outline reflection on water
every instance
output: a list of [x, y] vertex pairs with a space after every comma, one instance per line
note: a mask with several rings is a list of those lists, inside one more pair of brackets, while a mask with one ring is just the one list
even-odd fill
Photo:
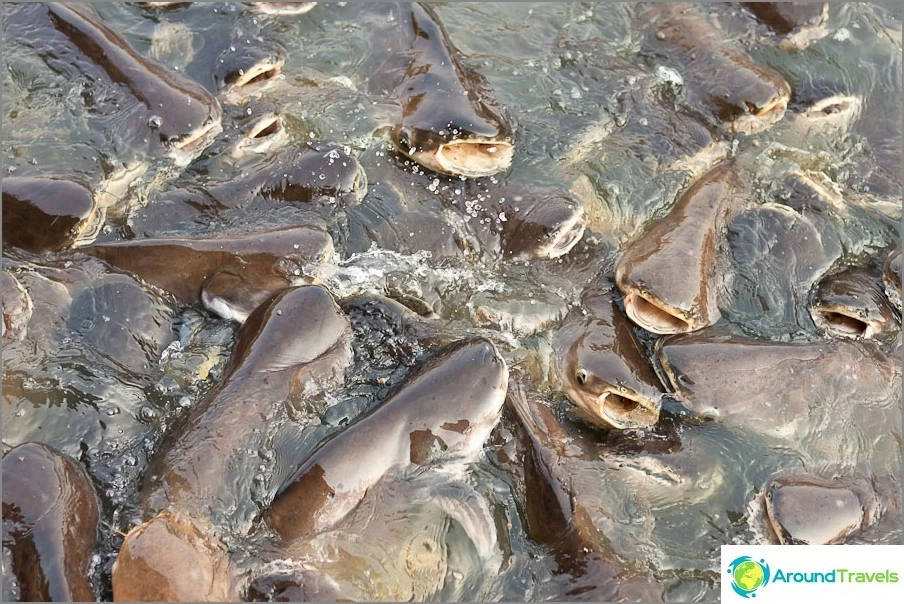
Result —
[[[241, 554], [241, 572], [258, 572], [260, 563], [240, 538], [290, 469], [284, 460], [302, 458], [323, 438], [378, 402], [436, 345], [473, 332], [492, 339], [513, 369], [533, 376], [549, 374], [549, 335], [579, 301], [586, 284], [613, 273], [616, 258], [646, 223], [665, 214], [692, 177], [690, 170], [669, 170], [694, 153], [701, 164], [733, 153], [746, 187], [746, 206], [724, 233], [731, 251], [721, 259], [720, 327], [755, 339], [811, 341], [821, 338], [807, 310], [811, 286], [831, 267], [865, 263], [897, 242], [901, 145], [901, 5], [832, 4], [824, 35], [802, 51], [786, 51], [738, 5], [699, 5], [714, 28], [757, 62], [779, 72], [792, 86], [789, 112], [802, 112], [831, 94], [853, 98], [842, 119], [806, 124], [790, 115], [767, 131], [712, 147], [712, 132], [675, 122], [683, 77], [637, 54], [645, 34], [629, 4], [521, 3], [437, 4], [436, 11], [469, 66], [483, 73], [514, 120], [516, 151], [507, 174], [467, 182], [427, 172], [392, 151], [387, 136], [389, 111], [366, 94], [380, 40], [372, 36], [397, 18], [389, 4], [323, 3], [304, 15], [288, 17], [246, 10], [241, 3], [200, 3], [164, 10], [112, 2], [91, 7], [137, 50], [194, 79], [215, 95], [217, 60], [232, 47], [276, 42], [287, 49], [282, 72], [261, 97], [247, 101], [247, 112], [277, 110], [290, 145], [326, 140], [357, 157], [367, 175], [369, 195], [340, 208], [297, 204], [230, 208], [160, 225], [126, 213], [109, 217], [100, 239], [108, 242], [152, 231], [210, 237], [219, 231], [315, 224], [329, 227], [339, 258], [322, 280], [338, 299], [369, 292], [389, 295], [417, 310], [403, 321], [347, 303], [355, 336], [354, 357], [343, 387], [308, 405], [294, 402], [283, 418], [266, 428], [266, 446], [248, 452], [245, 467], [256, 469], [253, 501], [222, 512], [224, 536]], [[86, 465], [102, 503], [102, 538], [92, 576], [99, 596], [111, 598], [110, 573], [123, 534], [142, 520], [136, 502], [138, 480], [167, 432], [222, 378], [236, 326], [196, 309], [175, 305], [167, 295], [81, 255], [41, 258], [4, 247], [4, 265], [30, 293], [35, 305], [24, 338], [3, 342], [3, 449], [33, 440], [48, 443]], [[896, 418], [901, 402], [814, 415], [820, 423], [782, 438], [714, 422], [692, 422], [675, 401], [665, 400], [662, 427], [615, 437], [588, 427], [565, 410], [563, 395], [542, 391], [566, 428], [594, 443], [596, 459], [581, 459], [578, 491], [591, 496], [612, 555], [663, 584], [666, 600], [713, 599], [717, 593], [719, 544], [751, 542], [761, 532], [749, 520], [749, 506], [777, 470], [820, 469], [838, 460], [857, 460], [861, 473], [898, 474], [901, 461], [900, 429], [872, 430], [878, 416]], [[524, 481], [513, 453], [514, 428], [505, 419], [474, 469], [450, 475], [382, 483], [342, 525], [293, 551], [263, 555], [269, 570], [289, 577], [301, 564], [314, 585], [367, 599], [512, 600], [592, 597], [594, 586], [559, 575], [549, 548], [529, 540], [523, 519]], [[97, 184], [134, 151], [124, 141], [110, 139], [99, 125], [114, 110], [117, 96], [35, 54], [28, 41], [3, 35], [3, 175], [70, 175]], [[498, 250], [506, 183], [568, 190], [583, 201], [587, 232], [567, 255], [551, 260], [507, 261]], [[229, 140], [218, 142], [192, 164], [145, 177], [128, 205], [152, 208], [157, 196], [184, 184], [243, 179], [261, 166], [261, 158], [224, 159]], [[838, 190], [838, 199], [819, 195], [802, 174], [821, 170]], [[826, 409], [848, 409], [840, 391], [826, 387]], [[237, 136], [230, 115], [226, 112], [223, 136]], [[406, 322], [430, 321], [430, 328], [409, 328]], [[900, 541], [894, 529], [876, 540]], [[459, 484], [449, 494], [433, 482]]]

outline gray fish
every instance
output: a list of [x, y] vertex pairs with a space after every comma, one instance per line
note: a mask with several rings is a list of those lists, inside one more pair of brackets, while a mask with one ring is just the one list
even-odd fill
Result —
[[562, 389], [584, 417], [597, 425], [622, 429], [651, 427], [658, 422], [661, 403], [662, 387], [627, 319], [618, 307], [611, 291], [592, 290], [583, 296], [579, 310], [574, 311], [555, 332], [555, 358]]
[[824, 26], [829, 16], [829, 3], [820, 2], [747, 2], [742, 4], [755, 15], [758, 20], [770, 28], [776, 35], [781, 37], [779, 47], [785, 50], [800, 49], [806, 48], [810, 43], [827, 35], [829, 30]]
[[878, 526], [900, 523], [901, 499], [900, 487], [892, 477], [876, 477], [868, 478], [850, 470], [832, 472], [827, 470], [816, 472], [782, 472], [770, 478], [762, 494], [752, 507], [755, 514], [753, 521], [761, 526], [767, 541], [774, 544], [798, 544], [821, 545], [840, 543], [870, 543], [874, 532]]
[[253, 11], [264, 14], [275, 15], [300, 15], [305, 14], [314, 8], [319, 3], [315, 2], [308, 2], [301, 1], [297, 2], [249, 2], [248, 4]]
[[2, 271], [2, 286], [0, 290], [2, 297], [2, 337], [4, 342], [21, 340], [26, 337], [28, 324], [34, 309], [34, 304], [29, 294], [13, 273], [5, 267]]
[[401, 107], [401, 116], [391, 133], [391, 140], [400, 151], [422, 166], [439, 173], [474, 178], [491, 175], [509, 169], [514, 151], [513, 133], [507, 118], [498, 104], [491, 96], [485, 78], [463, 65], [459, 54], [432, 8], [421, 3], [401, 3], [397, 5], [399, 25], [379, 41], [382, 45], [391, 40], [396, 49], [369, 80], [372, 91], [386, 95]]
[[3, 503], [3, 546], [12, 552], [12, 568], [4, 568], [4, 583], [14, 579], [17, 583], [21, 601], [94, 601], [95, 597], [88, 575], [98, 529], [98, 506], [92, 483], [85, 469], [75, 460], [44, 444], [26, 443], [12, 449], [4, 456], [2, 465]]
[[207, 238], [173, 238], [147, 239], [100, 244], [83, 248], [84, 252], [96, 256], [120, 270], [127, 271], [171, 294], [183, 304], [203, 303], [209, 310], [225, 318], [243, 321], [264, 300], [275, 292], [292, 284], [310, 283], [316, 280], [325, 265], [331, 262], [334, 250], [331, 237], [323, 230], [313, 227], [295, 227], [271, 232], [231, 237]]
[[5, 243], [34, 253], [59, 251], [95, 240], [103, 224], [105, 213], [95, 202], [92, 192], [82, 183], [66, 178], [8, 177], [3, 179], [2, 206], [2, 220]]
[[902, 256], [900, 248], [895, 248], [889, 253], [884, 264], [882, 277], [886, 295], [900, 313], [902, 307], [901, 288], [902, 260]]
[[743, 191], [733, 162], [721, 164], [703, 176], [681, 194], [667, 215], [646, 227], [640, 236], [628, 244], [616, 267], [616, 283], [625, 296], [625, 312], [636, 325], [655, 333], [670, 334], [697, 330], [717, 322], [719, 315], [716, 296], [718, 254], [723, 246], [724, 227], [743, 204]]
[[714, 123], [732, 132], [751, 134], [767, 129], [783, 117], [790, 95], [790, 86], [777, 72], [756, 64], [743, 53], [727, 44], [715, 34], [714, 30], [692, 6], [679, 3], [637, 5], [637, 15], [652, 32], [644, 41], [643, 50], [673, 65], [683, 75], [688, 105], [701, 107]]
[[[308, 537], [335, 524], [357, 506], [367, 490], [388, 473], [401, 473], [440, 460], [469, 462], [477, 455], [498, 420], [507, 386], [508, 368], [490, 341], [475, 339], [456, 343], [440, 351], [418, 369], [397, 391], [377, 407], [357, 419], [344, 430], [322, 441], [278, 491], [273, 503], [264, 515], [265, 522], [286, 542]], [[350, 445], [367, 442], [368, 464], [361, 464], [358, 456], [348, 454]]]
[[[870, 341], [839, 340], [824, 342], [773, 342], [753, 339], [711, 330], [669, 337], [657, 342], [657, 356], [665, 377], [684, 405], [696, 415], [715, 418], [724, 424], [784, 439], [809, 434], [820, 434], [819, 439], [806, 442], [818, 448], [830, 448], [837, 444], [833, 439], [844, 437], [878, 439], [882, 431], [872, 424], [884, 425], [886, 413], [895, 413], [894, 406], [899, 397], [901, 369], [897, 360]], [[838, 426], [844, 426], [845, 434], [838, 434]], [[857, 436], [867, 432], [869, 437]]]
[[220, 98], [224, 103], [241, 104], [250, 98], [258, 96], [278, 80], [286, 58], [286, 50], [278, 43], [270, 41], [256, 42], [252, 44], [234, 40], [217, 58], [214, 69], [214, 80]]
[[810, 306], [810, 313], [817, 327], [832, 335], [845, 338], [886, 339], [893, 336], [899, 329], [899, 316], [892, 307], [886, 296], [879, 267], [869, 266], [867, 267], [851, 267], [824, 277], [819, 283], [813, 293]]

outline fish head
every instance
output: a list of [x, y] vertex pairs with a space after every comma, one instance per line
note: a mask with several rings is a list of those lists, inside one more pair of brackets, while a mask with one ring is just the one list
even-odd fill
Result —
[[630, 325], [607, 292], [584, 295], [581, 306], [588, 311], [589, 318], [581, 322], [573, 332], [576, 336], [569, 335], [570, 328], [564, 328], [561, 337], [569, 346], [559, 353], [564, 355], [560, 371], [565, 393], [583, 414], [595, 424], [620, 429], [643, 428], [655, 425], [659, 419], [662, 391], [660, 383], [641, 348]]
[[715, 85], [709, 95], [710, 102], [714, 106], [716, 116], [731, 132], [751, 135], [763, 131], [782, 119], [786, 111], [790, 96], [790, 86], [780, 75], [772, 70], [755, 64], [741, 54], [733, 50], [725, 50], [730, 55], [734, 55], [732, 61], [739, 67], [729, 74], [725, 74], [728, 83], [724, 86]]
[[405, 383], [418, 382], [428, 389], [442, 394], [436, 396], [422, 397], [409, 431], [410, 459], [414, 464], [425, 465], [434, 461], [456, 459], [471, 461], [476, 457], [499, 420], [508, 385], [508, 367], [494, 345], [486, 339], [478, 338], [455, 343], [447, 347], [422, 366], [415, 377], [409, 379]]
[[256, 41], [252, 43], [237, 41], [229, 46], [217, 59], [214, 75], [216, 88], [224, 103], [233, 104], [240, 104], [249, 97], [257, 95], [280, 79], [280, 75], [286, 59], [286, 51], [282, 46], [274, 42], [264, 41]]
[[203, 523], [181, 517], [169, 512], [165, 512], [131, 530], [126, 536], [113, 567], [112, 578], [114, 598], [119, 601], [230, 601], [230, 584], [229, 560], [225, 547]]
[[226, 148], [225, 152], [234, 159], [239, 161], [259, 155], [263, 155], [285, 146], [289, 142], [289, 137], [285, 127], [283, 116], [277, 107], [263, 102], [255, 102], [253, 108], [246, 103], [228, 112], [234, 115], [233, 126], [227, 134], [232, 140]]
[[252, 11], [263, 14], [276, 15], [301, 15], [306, 13], [313, 9], [317, 4], [317, 2], [249, 2]]
[[640, 382], [625, 362], [613, 350], [601, 351], [592, 344], [594, 338], [590, 335], [576, 341], [569, 353], [563, 377], [564, 392], [583, 414], [595, 424], [605, 427], [620, 429], [649, 428], [658, 422], [661, 405], [661, 392], [657, 392], [646, 383]]
[[810, 308], [810, 314], [814, 322], [819, 329], [838, 337], [859, 339], [882, 338], [893, 334], [898, 326], [898, 320], [895, 312], [888, 302], [879, 273], [866, 267], [851, 267], [823, 278], [814, 291]]
[[863, 501], [862, 494], [855, 484], [842, 478], [831, 479], [804, 474], [773, 477], [763, 495], [765, 506], [767, 527], [779, 544], [801, 544], [824, 545], [844, 542], [846, 537], [860, 529], [868, 519], [868, 502]]
[[568, 194], [544, 193], [540, 191], [535, 193], [518, 194], [506, 199], [506, 220], [502, 227], [502, 246], [506, 256], [521, 260], [557, 258], [569, 252], [582, 238], [585, 230], [583, 206]]

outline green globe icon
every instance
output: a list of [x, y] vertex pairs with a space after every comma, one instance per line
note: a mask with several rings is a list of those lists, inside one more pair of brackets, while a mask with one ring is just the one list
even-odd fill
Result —
[[764, 580], [764, 573], [762, 567], [751, 559], [740, 564], [735, 568], [733, 576], [735, 583], [745, 591], [751, 592], [755, 590], [763, 584]]

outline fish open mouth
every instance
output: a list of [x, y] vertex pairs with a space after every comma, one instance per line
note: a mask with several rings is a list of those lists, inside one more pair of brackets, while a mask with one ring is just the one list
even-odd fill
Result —
[[839, 337], [852, 338], [870, 338], [874, 336], [877, 330], [872, 323], [858, 316], [856, 311], [840, 308], [819, 307], [812, 309], [811, 314], [814, 321], [818, 327]]
[[208, 119], [203, 126], [187, 134], [173, 142], [172, 146], [174, 150], [184, 153], [194, 153], [199, 152], [208, 146], [213, 140], [222, 130], [222, 125], [220, 119]]
[[670, 307], [652, 296], [642, 294], [636, 291], [631, 291], [624, 298], [626, 314], [632, 322], [650, 332], [664, 335], [682, 333], [693, 331], [698, 328], [681, 315], [685, 314]]
[[752, 103], [746, 102], [748, 112], [740, 117], [732, 123], [732, 128], [736, 133], [753, 134], [760, 132], [766, 129], [782, 119], [786, 111], [789, 99], [789, 95], [778, 95], [762, 106], [758, 107]]
[[243, 137], [230, 152], [231, 157], [238, 158], [250, 153], [264, 153], [283, 142], [289, 140], [279, 114], [271, 113], [258, 118], [244, 133]]
[[615, 428], [622, 429], [635, 429], [652, 427], [659, 421], [660, 405], [649, 399], [633, 391], [625, 389], [619, 389], [619, 391], [605, 391], [596, 400], [598, 415], [605, 422]]
[[307, 13], [317, 5], [317, 2], [251, 2], [250, 4], [255, 12], [274, 15], [301, 15]]
[[579, 215], [575, 213], [575, 216], [559, 228], [554, 234], [552, 238], [552, 242], [545, 256], [550, 259], [557, 258], [566, 254], [581, 240], [585, 231], [585, 225]]
[[[470, 178], [478, 178], [492, 175], [507, 169], [511, 164], [514, 152], [514, 148], [512, 144], [504, 142], [488, 141], [470, 141], [456, 140], [442, 145], [432, 154], [434, 162], [426, 167], [448, 174]], [[417, 161], [417, 157], [411, 156]]]
[[243, 89], [261, 87], [267, 84], [279, 76], [285, 61], [282, 57], [271, 61], [263, 62], [239, 74], [229, 85], [230, 89]]

